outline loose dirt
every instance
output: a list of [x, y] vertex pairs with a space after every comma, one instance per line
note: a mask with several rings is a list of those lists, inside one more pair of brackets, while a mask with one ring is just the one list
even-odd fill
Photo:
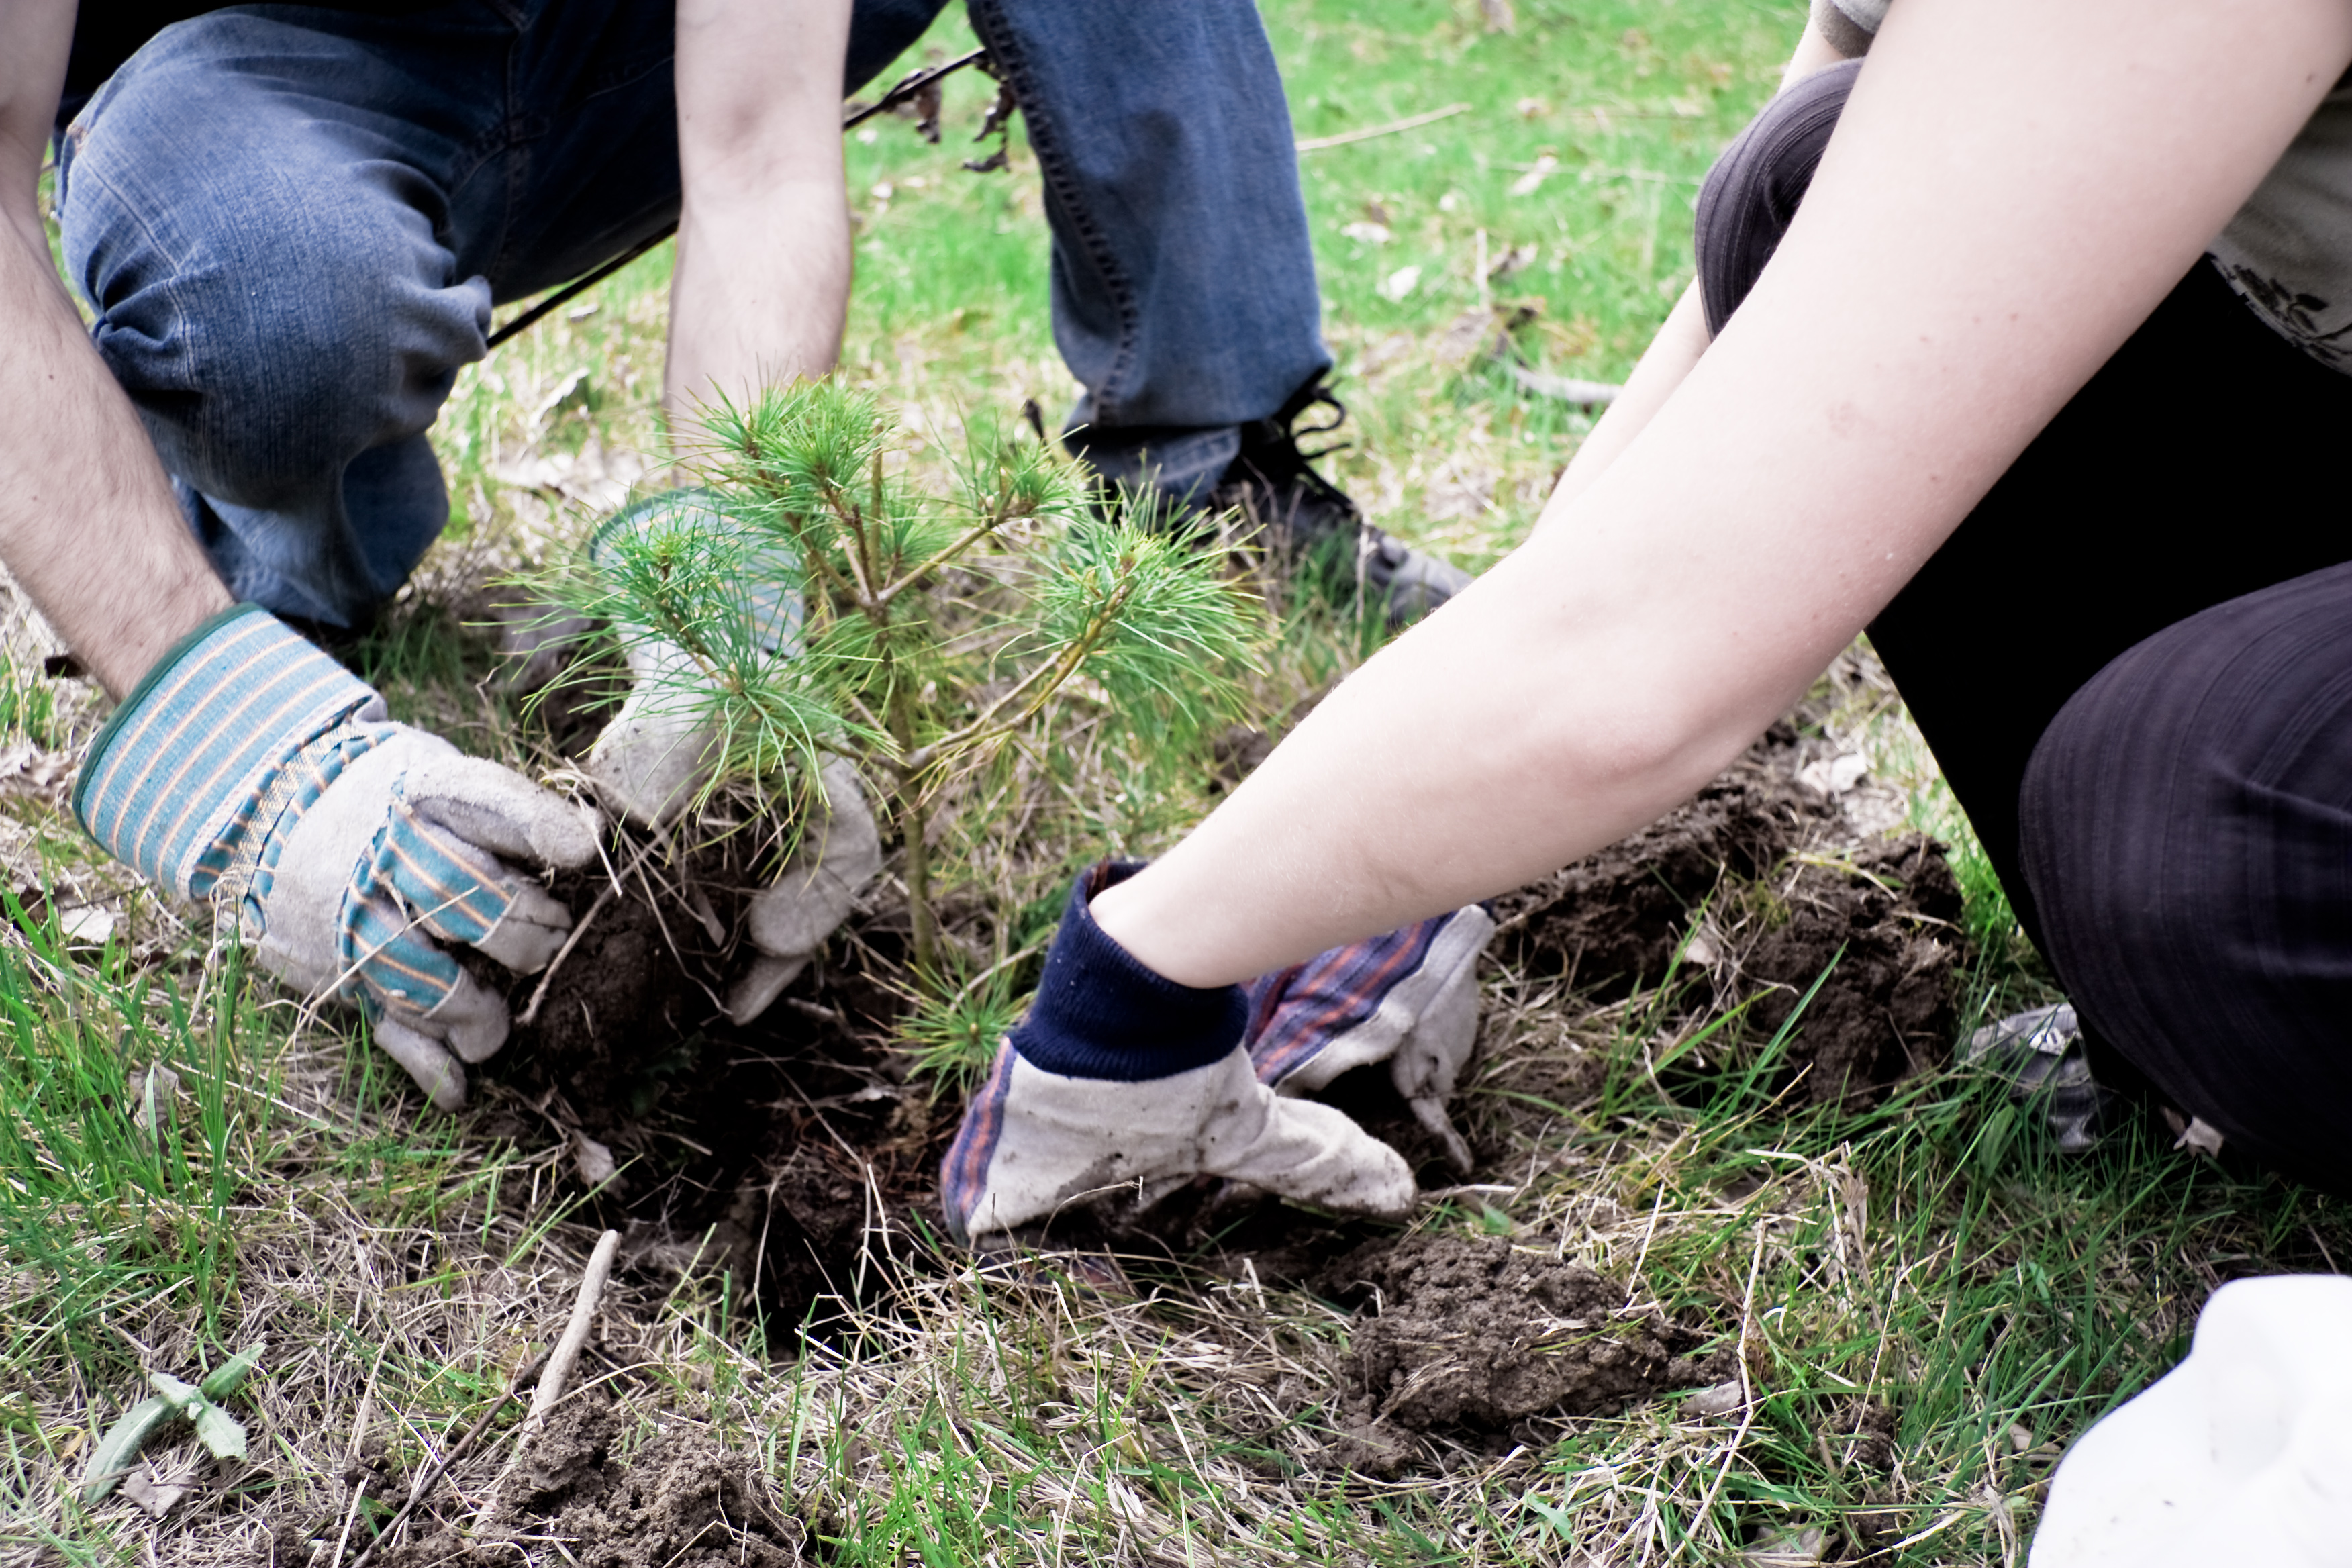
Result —
[[614, 1452], [622, 1423], [609, 1404], [583, 1399], [561, 1406], [509, 1478], [499, 1517], [481, 1522], [467, 1538], [447, 1529], [417, 1538], [381, 1559], [387, 1568], [488, 1568], [519, 1561], [510, 1536], [562, 1542], [566, 1560], [589, 1568], [796, 1568], [805, 1562], [803, 1527], [768, 1506], [752, 1458], [726, 1449], [698, 1429], [673, 1424], [624, 1457]]
[[1923, 836], [1912, 835], [1855, 854], [1850, 863], [1800, 866], [1781, 897], [1787, 921], [1764, 932], [1738, 959], [1738, 976], [1748, 984], [1767, 986], [1748, 1014], [1756, 1031], [1779, 1031], [1793, 1016], [1785, 1077], [1804, 1102], [1868, 1105], [1902, 1079], [1948, 1059], [1957, 1022], [1961, 891], [1939, 845]]
[[[1798, 1103], [1867, 1106], [1905, 1078], [1948, 1058], [1957, 1014], [1962, 895], [1940, 845], [1921, 835], [1859, 840], [1836, 804], [1797, 782], [1793, 731], [1781, 725], [1688, 804], [1622, 843], [1498, 900], [1497, 956], [1528, 974], [1561, 976], [1600, 1003], [1669, 978], [1693, 985], [1690, 1001], [1723, 1006], [1751, 998], [1746, 1033], [1760, 1043], [1790, 1026], [1771, 1089], [1791, 1090]], [[1721, 1061], [1675, 1080], [1704, 1092]]]
[[1611, 1000], [1665, 976], [1675, 948], [1688, 930], [1691, 914], [1716, 891], [1726, 875], [1753, 879], [1773, 866], [1800, 841], [1815, 811], [1795, 790], [1730, 772], [1704, 788], [1694, 800], [1624, 840], [1496, 901], [1499, 956], [1538, 975], [1562, 975], [1597, 1000]]
[[[747, 832], [699, 851], [683, 867], [633, 868], [628, 845], [615, 847], [620, 886], [604, 869], [556, 884], [586, 931], [506, 1050], [478, 1071], [501, 1089], [511, 1136], [572, 1139], [583, 1177], [618, 1165], [590, 1203], [593, 1217], [625, 1229], [624, 1268], [727, 1268], [769, 1314], [772, 1331], [827, 1322], [841, 1299], [870, 1304], [887, 1293], [892, 1257], [920, 1256], [939, 1155], [953, 1130], [953, 1106], [934, 1111], [927, 1085], [909, 1085], [891, 1036], [907, 1003], [898, 986], [906, 914], [884, 895], [755, 1023], [737, 1027], [719, 1002], [751, 955], [733, 933], [765, 874]], [[1803, 1103], [1865, 1104], [1950, 1048], [1959, 891], [1937, 847], [1919, 837], [1862, 846], [1835, 803], [1797, 782], [1811, 744], [1783, 724], [1691, 802], [1626, 841], [1498, 900], [1496, 956], [1525, 973], [1557, 975], [1599, 1003], [1663, 979], [1680, 951], [1691, 1006], [1750, 998], [1748, 1052], [1788, 1026], [1774, 1085]], [[1202, 1182], [1143, 1215], [1066, 1217], [1054, 1243], [1124, 1250], [1253, 1252], [1297, 1278], [1363, 1237]], [[1428, 1182], [1458, 1180], [1377, 1067], [1339, 1080], [1324, 1096], [1402, 1150]], [[540, 984], [484, 966], [477, 973], [508, 989], [520, 1020]]]
[[1350, 1468], [1390, 1472], [1405, 1461], [1407, 1440], [1421, 1433], [1513, 1441], [1521, 1424], [1535, 1416], [1611, 1414], [1677, 1388], [1707, 1384], [1720, 1369], [1688, 1354], [1707, 1338], [1703, 1331], [1670, 1322], [1654, 1309], [1629, 1307], [1627, 1286], [1588, 1267], [1513, 1244], [1506, 1238], [1440, 1235], [1370, 1242], [1326, 1267], [1318, 1282], [1325, 1295], [1363, 1306], [1342, 1371], [1348, 1436], [1334, 1458]]
[[726, 840], [677, 868], [623, 876], [617, 894], [604, 872], [560, 879], [554, 889], [588, 929], [555, 971], [531, 1023], [520, 1022], [541, 979], [474, 966], [484, 981], [506, 986], [519, 1021], [507, 1048], [477, 1071], [502, 1088], [503, 1131], [522, 1140], [571, 1139], [583, 1179], [607, 1152], [619, 1170], [590, 1200], [593, 1216], [625, 1232], [622, 1267], [726, 1268], [765, 1311], [781, 1344], [803, 1321], [821, 1328], [842, 1300], [878, 1295], [891, 1252], [911, 1253], [911, 1215], [929, 1198], [940, 1145], [953, 1125], [931, 1115], [929, 1089], [908, 1085], [889, 1037], [905, 1003], [887, 983], [905, 929], [903, 908], [875, 908], [754, 1022], [740, 1027], [726, 1017], [719, 1001], [751, 953], [735, 936], [741, 905], [761, 884], [761, 868], [737, 840]]

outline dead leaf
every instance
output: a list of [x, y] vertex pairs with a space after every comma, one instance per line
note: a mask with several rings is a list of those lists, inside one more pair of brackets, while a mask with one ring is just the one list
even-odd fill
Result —
[[47, 751], [29, 741], [20, 739], [0, 748], [0, 795], [41, 795], [52, 792], [68, 779], [71, 771], [69, 761], [61, 754]]
[[1374, 245], [1385, 245], [1393, 238], [1392, 231], [1383, 224], [1367, 221], [1356, 221], [1343, 226], [1341, 232], [1343, 237], [1363, 243]]
[[1538, 312], [1534, 307], [1520, 301], [1509, 304], [1475, 306], [1458, 314], [1437, 334], [1431, 346], [1431, 359], [1442, 374], [1457, 374], [1508, 350], [1511, 334], [1536, 318]]
[[572, 1149], [575, 1169], [583, 1184], [593, 1189], [610, 1182], [617, 1173], [617, 1164], [610, 1148], [576, 1129], [572, 1131]]
[[627, 500], [631, 488], [649, 471], [648, 462], [633, 453], [611, 454], [593, 437], [578, 453], [530, 452], [490, 467], [490, 476], [503, 485], [531, 489], [575, 503], [584, 510], [601, 514], [616, 509]]
[[1506, 278], [1533, 266], [1539, 257], [1539, 247], [1532, 243], [1513, 247], [1506, 252], [1489, 266], [1486, 276], [1490, 280]]
[[2225, 1136], [2200, 1118], [2190, 1118], [2184, 1121], [2178, 1111], [2168, 1106], [2163, 1108], [2166, 1119], [2177, 1134], [2174, 1150], [2210, 1157], [2218, 1157], [2225, 1145]]
[[1387, 277], [1376, 290], [1381, 297], [1394, 302], [1401, 302], [1417, 289], [1423, 270], [1419, 266], [1408, 266], [1397, 269]]
[[59, 928], [68, 942], [79, 945], [102, 946], [111, 938], [116, 928], [116, 916], [109, 910], [94, 906], [75, 906], [62, 909], [58, 913]]
[[1758, 1568], [1812, 1568], [1824, 1561], [1827, 1545], [1827, 1531], [1823, 1527], [1812, 1526], [1802, 1530], [1780, 1533], [1743, 1552], [1740, 1560]]
[[143, 1462], [124, 1478], [121, 1488], [122, 1494], [158, 1520], [164, 1518], [190, 1489], [186, 1485], [162, 1482], [155, 1475], [151, 1466]]
[[1508, 194], [1515, 197], [1526, 196], [1534, 193], [1559, 166], [1559, 159], [1551, 153], [1543, 153], [1508, 189]]
[[590, 395], [590, 378], [585, 369], [576, 369], [558, 383], [555, 388], [532, 412], [531, 422], [534, 426], [542, 425], [558, 414], [575, 408], [585, 408]]
[[1512, 0], [1480, 0], [1480, 9], [1488, 30], [1507, 34], [1516, 33], [1516, 18]]

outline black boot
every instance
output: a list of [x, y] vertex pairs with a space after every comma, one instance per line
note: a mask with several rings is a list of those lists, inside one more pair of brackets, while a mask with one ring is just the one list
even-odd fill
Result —
[[[1336, 429], [1345, 417], [1344, 405], [1318, 380], [1302, 388], [1275, 416], [1241, 426], [1241, 449], [1210, 496], [1213, 509], [1238, 510], [1267, 544], [1289, 561], [1345, 590], [1360, 584], [1367, 602], [1384, 604], [1390, 625], [1400, 627], [1428, 613], [1469, 584], [1472, 575], [1439, 557], [1409, 548], [1366, 521], [1350, 498], [1310, 465], [1336, 447], [1302, 453], [1297, 438]], [[1318, 404], [1333, 410], [1329, 422], [1297, 428], [1297, 419]]]
[[[1345, 408], [1318, 381], [1309, 383], [1273, 416], [1219, 430], [1075, 429], [1064, 437], [1074, 454], [1096, 468], [1104, 507], [1149, 505], [1161, 528], [1208, 530], [1218, 513], [1239, 512], [1244, 532], [1286, 563], [1296, 575], [1327, 584], [1335, 594], [1382, 605], [1391, 626], [1402, 626], [1428, 613], [1470, 583], [1470, 574], [1434, 555], [1410, 549], [1367, 521], [1350, 499], [1310, 465], [1334, 447], [1302, 453], [1297, 437], [1331, 431], [1345, 418]], [[1334, 410], [1330, 421], [1297, 430], [1297, 419], [1318, 404]]]

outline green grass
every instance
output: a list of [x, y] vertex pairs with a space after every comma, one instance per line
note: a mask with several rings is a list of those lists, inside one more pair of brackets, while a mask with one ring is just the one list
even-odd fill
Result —
[[[1139, 1300], [1041, 1267], [1012, 1279], [952, 1268], [914, 1279], [892, 1310], [797, 1359], [772, 1355], [727, 1280], [688, 1246], [623, 1269], [593, 1365], [635, 1419], [623, 1453], [661, 1423], [692, 1422], [761, 1457], [778, 1499], [839, 1563], [1225, 1562], [1607, 1565], [1721, 1562], [1764, 1537], [1821, 1528], [1838, 1550], [1902, 1567], [2017, 1563], [2063, 1444], [2171, 1363], [2215, 1283], [2263, 1270], [2332, 1268], [2352, 1245], [2344, 1205], [2177, 1154], [2146, 1127], [2070, 1158], [1991, 1081], [1954, 1069], [1861, 1115], [1792, 1109], [1769, 1094], [1770, 1044], [1676, 984], [1602, 1007], [1534, 975], [1490, 974], [1485, 1053], [1462, 1105], [1500, 1187], [1436, 1204], [1422, 1222], [1567, 1252], [1625, 1280], [1630, 1295], [1744, 1350], [1759, 1403], [1748, 1425], [1657, 1401], [1611, 1417], [1542, 1422], [1506, 1452], [1437, 1444], [1422, 1468], [1378, 1482], [1328, 1466], [1347, 1316], [1308, 1295], [1192, 1272]], [[118, 1563], [255, 1562], [279, 1524], [334, 1532], [351, 1502], [339, 1476], [362, 1436], [411, 1466], [467, 1427], [562, 1321], [591, 1237], [564, 1138], [534, 1120], [433, 1114], [342, 1015], [310, 1013], [205, 950], [205, 931], [138, 896], [78, 837], [53, 784], [0, 795], [0, 858], [16, 894], [0, 948], [0, 1561]], [[1470, 0], [1268, 0], [1266, 17], [1302, 138], [1332, 137], [1466, 103], [1432, 124], [1306, 153], [1300, 162], [1349, 442], [1327, 465], [1385, 528], [1480, 566], [1521, 538], [1589, 421], [1487, 365], [1443, 360], [1444, 329], [1490, 301], [1538, 307], [1516, 352], [1543, 369], [1619, 380], [1689, 277], [1689, 206], [1711, 157], [1772, 89], [1803, 8], [1733, 0], [1517, 0], [1514, 33], [1491, 32]], [[498, 694], [479, 613], [496, 575], [564, 549], [619, 492], [658, 481], [665, 248], [465, 373], [436, 431], [459, 515], [400, 606], [356, 655], [396, 711], [478, 752], [556, 767], [543, 726]], [[1036, 170], [1016, 128], [1008, 174], [961, 172], [990, 84], [970, 72], [950, 82], [940, 147], [887, 118], [847, 144], [859, 265], [842, 373], [908, 416], [910, 463], [944, 472], [963, 416], [1061, 417], [1076, 390], [1051, 343]], [[913, 1042], [950, 1079], [984, 1055], [1054, 915], [1070, 857], [1162, 847], [1207, 797], [1074, 773], [1052, 819], [1013, 846], [980, 814], [941, 847], [1013, 911], [982, 976]], [[86, 1513], [66, 1496], [90, 1444], [153, 1369], [184, 1375], [257, 1338], [271, 1347], [237, 1409], [254, 1436], [257, 1468], [157, 1525], [120, 1500]], [[1915, 730], [1879, 684], [1827, 690], [1825, 710], [1925, 826], [1952, 843], [1976, 949], [1961, 1027], [2052, 994]], [[1306, 599], [1286, 607], [1255, 706], [1269, 721], [1367, 657], [1378, 628]], [[43, 647], [17, 618], [0, 689], [0, 742], [68, 752], [93, 726], [88, 702], [33, 673]], [[88, 900], [122, 912], [111, 947], [68, 942], [52, 910]], [[131, 1078], [160, 1062], [181, 1077], [152, 1136]], [[1866, 1408], [1891, 1414], [1895, 1468], [1867, 1463]], [[961, 16], [943, 19], [919, 54], [969, 47]], [[478, 1500], [502, 1453], [467, 1474]]]

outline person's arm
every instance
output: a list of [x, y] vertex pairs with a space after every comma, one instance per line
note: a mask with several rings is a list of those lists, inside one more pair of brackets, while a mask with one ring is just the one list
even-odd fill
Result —
[[1612, 842], [1696, 789], [1789, 703], [1938, 547], [2025, 446], [2161, 300], [2278, 158], [2352, 58], [2352, 3], [2336, 0], [1906, 0], [1890, 14], [1788, 237], [1741, 310], [1624, 453], [1526, 545], [1342, 684], [1223, 806], [1171, 853], [1096, 900], [1101, 929], [1157, 973], [1196, 987], [1238, 982], [1339, 943], [1507, 889]]
[[846, 0], [682, 0], [677, 7], [677, 89], [683, 192], [665, 395], [674, 425], [722, 396], [740, 404], [762, 388], [831, 371], [838, 353], [852, 268], [840, 110], [850, 7]]
[[[1709, 340], [1698, 283], [1693, 280], [1664, 322], [1619, 395], [1577, 449], [1538, 523], [1539, 529], [1565, 512], [1569, 502], [1589, 487], [1628, 446], [1665, 403], [1706, 351]], [[1783, 73], [1782, 89], [1809, 75], [1848, 58], [1826, 35], [1817, 5]]]
[[38, 210], [38, 178], [59, 97], [75, 21], [75, 0], [0, 0], [0, 557], [38, 609], [111, 693], [120, 696], [186, 633], [230, 604], [228, 595], [187, 529], [144, 428], [97, 353], [55, 272]]

